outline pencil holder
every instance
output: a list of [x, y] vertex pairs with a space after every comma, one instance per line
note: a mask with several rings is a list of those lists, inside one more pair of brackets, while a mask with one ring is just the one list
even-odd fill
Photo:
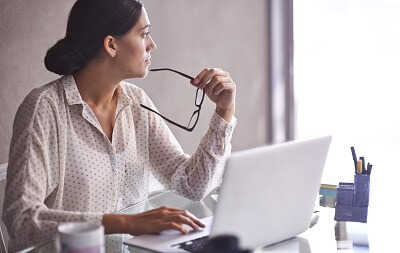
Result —
[[370, 175], [362, 174], [358, 174], [354, 176], [354, 199], [353, 206], [360, 207], [368, 207], [369, 203], [369, 199], [370, 179]]
[[353, 183], [341, 183], [343, 182], [339, 183], [339, 187], [337, 189], [337, 194], [336, 205], [343, 206], [351, 206], [353, 205], [354, 185]]
[[337, 190], [337, 197], [335, 211], [335, 221], [342, 221], [367, 222], [369, 199], [370, 179], [370, 175], [362, 174], [355, 174], [354, 177], [354, 183], [339, 183]]

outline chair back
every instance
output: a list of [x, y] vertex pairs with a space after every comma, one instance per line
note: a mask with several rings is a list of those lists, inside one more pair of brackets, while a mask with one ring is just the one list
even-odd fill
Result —
[[8, 235], [3, 220], [1, 219], [2, 215], [2, 208], [4, 199], [5, 189], [6, 178], [7, 164], [0, 164], [0, 253], [7, 253], [7, 249], [6, 244], [8, 241]]

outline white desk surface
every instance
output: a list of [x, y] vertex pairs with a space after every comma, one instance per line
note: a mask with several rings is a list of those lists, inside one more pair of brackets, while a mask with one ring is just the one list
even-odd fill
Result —
[[[288, 252], [309, 253], [326, 253], [333, 252], [348, 253], [352, 252], [359, 253], [369, 252], [373, 253], [400, 252], [398, 244], [398, 239], [400, 224], [400, 202], [398, 201], [400, 194], [400, 188], [398, 187], [400, 179], [400, 170], [399, 165], [395, 163], [396, 157], [400, 154], [400, 150], [395, 149], [387, 152], [385, 156], [379, 157], [375, 157], [373, 162], [374, 166], [371, 176], [370, 189], [370, 203], [367, 224], [361, 223], [338, 223], [334, 221], [334, 208], [320, 207], [320, 217], [318, 223], [307, 231], [292, 239], [264, 248], [258, 249], [254, 252], [263, 252], [284, 253]], [[154, 207], [164, 205], [180, 208], [186, 208], [200, 218], [210, 216], [215, 205], [215, 201], [211, 196], [202, 202], [191, 203], [190, 201], [178, 196], [169, 194], [162, 194], [145, 203], [141, 204], [132, 208], [131, 212], [143, 211], [149, 207]], [[117, 248], [119, 252], [146, 252], [148, 251], [135, 249], [121, 243], [127, 235], [113, 235], [106, 237], [107, 244]], [[54, 242], [50, 242], [42, 246], [35, 248], [32, 252], [53, 252], [54, 248]], [[335, 227], [341, 231], [340, 238], [336, 238], [338, 232], [335, 233]]]

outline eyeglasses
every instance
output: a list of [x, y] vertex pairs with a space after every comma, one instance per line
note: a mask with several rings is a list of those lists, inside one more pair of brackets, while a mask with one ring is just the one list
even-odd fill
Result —
[[[197, 87], [195, 101], [195, 105], [198, 109], [194, 111], [191, 117], [187, 126], [184, 126], [169, 119], [162, 115], [156, 111], [140, 103], [141, 107], [142, 107], [158, 115], [168, 122], [189, 132], [192, 132], [195, 127], [196, 126], [199, 119], [201, 107], [204, 100], [205, 95], [204, 91], [198, 88]], [[150, 71], [171, 71], [187, 78], [191, 80], [194, 80], [194, 78], [190, 76], [175, 70], [168, 68], [161, 68], [159, 69], [150, 69]], [[199, 97], [199, 89], [202, 94]]]

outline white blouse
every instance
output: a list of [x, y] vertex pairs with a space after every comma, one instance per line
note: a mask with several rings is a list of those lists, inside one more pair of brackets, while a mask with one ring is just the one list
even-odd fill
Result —
[[142, 108], [140, 103], [155, 109], [154, 105], [142, 89], [127, 82], [121, 82], [117, 88], [118, 99], [115, 123], [111, 142], [104, 133], [94, 113], [82, 99], [72, 75], [63, 77], [32, 91], [25, 99], [17, 111], [14, 123], [7, 174], [6, 195], [3, 207], [3, 218], [10, 236], [9, 248], [10, 252], [37, 245], [55, 238], [57, 225], [62, 222], [75, 221], [87, 221], [101, 224], [103, 214], [115, 212], [147, 198], [149, 192], [162, 188], [171, 190], [178, 194], [194, 200], [200, 200], [220, 182], [225, 162], [231, 151], [231, 137], [236, 121], [235, 117], [229, 124], [215, 112], [212, 117], [208, 131], [203, 136], [195, 153], [191, 156], [185, 154], [177, 141], [161, 117]]

